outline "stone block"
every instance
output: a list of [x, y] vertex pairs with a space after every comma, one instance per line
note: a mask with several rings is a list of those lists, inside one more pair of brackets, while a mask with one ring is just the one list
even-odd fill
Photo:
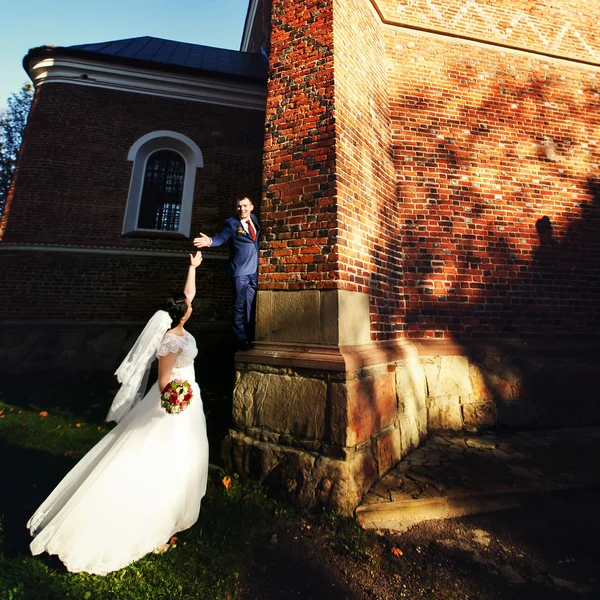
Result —
[[515, 398], [515, 390], [510, 382], [500, 377], [496, 374], [479, 365], [470, 365], [469, 374], [473, 391], [473, 400], [481, 402], [494, 400], [511, 401]]
[[256, 321], [255, 336], [257, 341], [265, 341], [269, 340], [270, 333], [273, 327], [272, 321], [273, 311], [273, 292], [270, 291], [258, 290], [256, 298]]
[[467, 403], [462, 406], [464, 424], [469, 426], [482, 427], [488, 427], [496, 425], [496, 409], [493, 402], [476, 402], [474, 403]]
[[473, 392], [473, 400], [476, 402], [485, 402], [494, 400], [494, 393], [490, 383], [490, 373], [479, 365], [475, 364], [471, 364], [469, 367], [469, 375]]
[[400, 445], [401, 457], [405, 456], [413, 449], [418, 447], [422, 438], [419, 426], [419, 421], [416, 416], [399, 417], [399, 423]]
[[364, 451], [354, 455], [352, 459], [344, 461], [320, 457], [315, 464], [316, 468], [314, 473], [315, 489], [317, 493], [315, 497], [315, 504], [326, 506], [342, 514], [352, 515], [364, 495], [379, 477], [376, 462], [370, 451]]
[[498, 424], [513, 427], [526, 427], [539, 426], [540, 422], [534, 406], [529, 399], [525, 399], [514, 400], [507, 402], [498, 401], [496, 404], [498, 419]]
[[[365, 344], [371, 342], [370, 331], [370, 318], [369, 295], [365, 293], [356, 292], [341, 290], [334, 290], [338, 297], [338, 311], [337, 318], [338, 328], [337, 344], [341, 346], [359, 344]], [[323, 297], [327, 294], [332, 292], [323, 292]]]
[[463, 425], [460, 398], [457, 396], [451, 396], [447, 397], [437, 397], [430, 400], [428, 410], [428, 428], [435, 430], [443, 429], [452, 430], [461, 430]]
[[305, 439], [323, 439], [325, 431], [325, 412], [327, 396], [327, 386], [324, 381], [312, 378], [283, 376], [252, 372], [245, 372], [240, 375], [234, 391], [233, 400], [233, 421], [239, 427], [257, 427]]
[[458, 430], [462, 428], [462, 420], [461, 403], [469, 401], [473, 396], [473, 391], [469, 375], [469, 367], [468, 358], [461, 356], [440, 356], [434, 360], [422, 361], [428, 390], [428, 427], [432, 429], [443, 429]]
[[467, 357], [461, 356], [442, 356], [437, 358], [435, 364], [425, 364], [424, 369], [427, 385], [429, 399], [445, 397], [457, 397], [462, 398], [465, 402], [472, 397], [473, 391], [469, 375], [469, 363]]
[[396, 396], [393, 373], [386, 373], [380, 376], [357, 379], [344, 383], [332, 383], [330, 392], [331, 414], [331, 443], [342, 446], [352, 446], [368, 438], [383, 429], [393, 424], [396, 416]]
[[396, 391], [398, 399], [398, 414], [400, 418], [414, 416], [418, 413], [426, 408], [427, 398], [427, 385], [424, 368], [417, 357], [412, 357], [397, 363], [396, 374]]
[[401, 446], [400, 433], [398, 427], [390, 427], [377, 434], [374, 439], [374, 449], [375, 458], [377, 463], [378, 473], [380, 477], [389, 471], [401, 459]]
[[493, 374], [503, 381], [508, 382], [511, 386], [517, 383], [524, 375], [523, 370], [515, 358], [504, 356], [486, 356], [481, 362], [482, 365], [488, 372]]
[[270, 333], [270, 340], [275, 341], [318, 343], [319, 339], [320, 322], [319, 293], [316, 289], [306, 291], [284, 292], [274, 292], [272, 298], [272, 313], [271, 317], [272, 329]]
[[280, 291], [260, 290], [257, 295], [256, 330], [256, 338], [260, 341], [274, 341], [296, 343], [316, 343], [342, 346], [370, 343], [369, 294], [342, 290], [324, 290]]

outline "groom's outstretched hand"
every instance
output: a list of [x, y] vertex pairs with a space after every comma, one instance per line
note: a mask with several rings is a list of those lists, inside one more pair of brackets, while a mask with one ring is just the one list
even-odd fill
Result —
[[210, 237], [202, 233], [199, 233], [199, 237], [195, 238], [193, 241], [194, 246], [198, 248], [201, 248], [210, 247], [212, 240]]

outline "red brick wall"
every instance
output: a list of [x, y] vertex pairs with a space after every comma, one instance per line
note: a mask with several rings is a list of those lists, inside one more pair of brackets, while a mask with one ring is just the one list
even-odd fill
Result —
[[[203, 153], [204, 167], [197, 171], [191, 232], [214, 234], [226, 218], [234, 214], [235, 199], [247, 195], [251, 196], [259, 210], [264, 126], [264, 112], [240, 109], [74, 85], [51, 83], [38, 88], [0, 234], [1, 244], [52, 244], [145, 250], [188, 251], [192, 249], [190, 240], [122, 236], [121, 234], [133, 162], [126, 160], [129, 149], [141, 136], [156, 130], [171, 130], [184, 134], [196, 142]], [[0, 251], [0, 269], [9, 286], [1, 286], [2, 319], [24, 319], [22, 298], [34, 313], [29, 317], [130, 320], [138, 310], [157, 306], [174, 282], [180, 288], [185, 274], [185, 256], [170, 258], [51, 252]], [[218, 319], [229, 319], [230, 287], [225, 274], [226, 262], [207, 260], [198, 273], [209, 314]], [[179, 274], [175, 281], [168, 272], [172, 268]]]
[[[4, 284], [0, 289], [1, 318], [22, 321], [108, 321], [143, 322], [156, 310], [160, 309], [165, 298], [174, 291], [182, 291], [187, 273], [186, 254], [173, 257], [134, 256], [13, 250], [0, 252]], [[229, 316], [227, 310], [230, 300], [230, 293], [224, 273], [224, 263], [211, 263], [207, 261], [197, 270], [198, 291], [195, 303], [195, 321], [227, 320]]]
[[400, 181], [399, 196], [402, 203], [404, 266], [407, 282], [407, 326], [410, 337], [470, 337], [587, 336], [600, 334], [600, 247], [600, 201], [598, 183], [600, 117], [597, 72], [574, 64], [545, 61], [530, 55], [508, 54], [492, 49], [412, 35], [390, 27], [386, 46], [394, 68], [390, 69], [390, 91], [395, 161]]
[[341, 287], [348, 290], [368, 293], [370, 297], [372, 336], [378, 339], [388, 338], [397, 331], [402, 331], [404, 326], [402, 306], [402, 252], [395, 185], [395, 171], [392, 156], [392, 139], [384, 39], [380, 20], [369, 4], [361, 0], [348, 0], [336, 3], [334, 12], [336, 137], [337, 141], [336, 163], [338, 216], [340, 229], [338, 239]]
[[235, 200], [246, 193], [255, 198], [259, 205], [261, 157], [260, 153], [264, 132], [264, 116], [262, 112], [75, 85], [52, 83], [38, 88], [16, 177], [16, 184], [8, 210], [9, 215], [3, 224], [2, 241], [11, 242], [78, 244], [170, 249], [188, 248], [189, 243], [124, 237], [121, 233], [133, 162], [127, 160], [128, 149], [143, 135], [156, 130], [172, 130], [186, 135], [198, 144], [204, 156], [204, 168], [197, 170], [192, 230], [216, 227], [233, 212]]
[[260, 286], [264, 289], [298, 289], [336, 287], [339, 273], [335, 248], [337, 229], [334, 162], [335, 134], [333, 111], [333, 75], [332, 0], [311, 0], [301, 3], [290, 0], [274, 0], [272, 8], [271, 48], [263, 174], [264, 187], [263, 204], [263, 224], [264, 238], [260, 272]]
[[[384, 2], [364, 0], [311, 1], [301, 3], [274, 1], [265, 162], [265, 231], [261, 285], [270, 289], [340, 288], [366, 292], [371, 298], [371, 337], [502, 338], [554, 336], [583, 337], [600, 334], [600, 205], [599, 158], [600, 116], [599, 67], [583, 64], [599, 60], [587, 2], [558, 3], [547, 11], [540, 2]], [[572, 61], [560, 61], [500, 47], [502, 43], [576, 58]], [[494, 44], [481, 44], [459, 39], [455, 35], [486, 38]], [[433, 35], [416, 30], [436, 27], [454, 36]], [[414, 29], [393, 26], [401, 17]], [[392, 24], [383, 24], [375, 8]]]

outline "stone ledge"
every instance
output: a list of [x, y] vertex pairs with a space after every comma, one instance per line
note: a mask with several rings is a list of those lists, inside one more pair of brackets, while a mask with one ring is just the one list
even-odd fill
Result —
[[388, 529], [396, 531], [405, 531], [419, 522], [436, 519], [445, 519], [474, 514], [490, 512], [506, 509], [534, 505], [545, 500], [544, 496], [572, 490], [587, 489], [594, 486], [576, 485], [566, 486], [549, 486], [545, 489], [535, 490], [517, 490], [508, 492], [490, 493], [476, 493], [444, 498], [431, 498], [383, 502], [378, 504], [357, 506], [355, 515], [359, 523], [366, 529]]
[[396, 340], [357, 345], [341, 346], [276, 342], [256, 342], [252, 349], [238, 352], [235, 356], [236, 368], [240, 368], [244, 364], [268, 365], [280, 367], [288, 367], [314, 369], [337, 372], [349, 372], [368, 367], [394, 362], [417, 355], [412, 343], [405, 340]]

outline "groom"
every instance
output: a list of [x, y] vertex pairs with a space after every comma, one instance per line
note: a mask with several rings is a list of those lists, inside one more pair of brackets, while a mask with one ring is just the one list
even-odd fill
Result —
[[199, 248], [218, 247], [228, 243], [230, 248], [229, 263], [227, 274], [232, 278], [233, 288], [233, 332], [239, 349], [247, 349], [251, 347], [254, 303], [257, 287], [258, 253], [258, 239], [260, 232], [260, 227], [257, 219], [252, 213], [254, 206], [249, 198], [245, 197], [237, 201], [236, 208], [238, 217], [233, 217], [226, 220], [220, 232], [212, 238], [202, 233], [193, 241], [195, 247]]

